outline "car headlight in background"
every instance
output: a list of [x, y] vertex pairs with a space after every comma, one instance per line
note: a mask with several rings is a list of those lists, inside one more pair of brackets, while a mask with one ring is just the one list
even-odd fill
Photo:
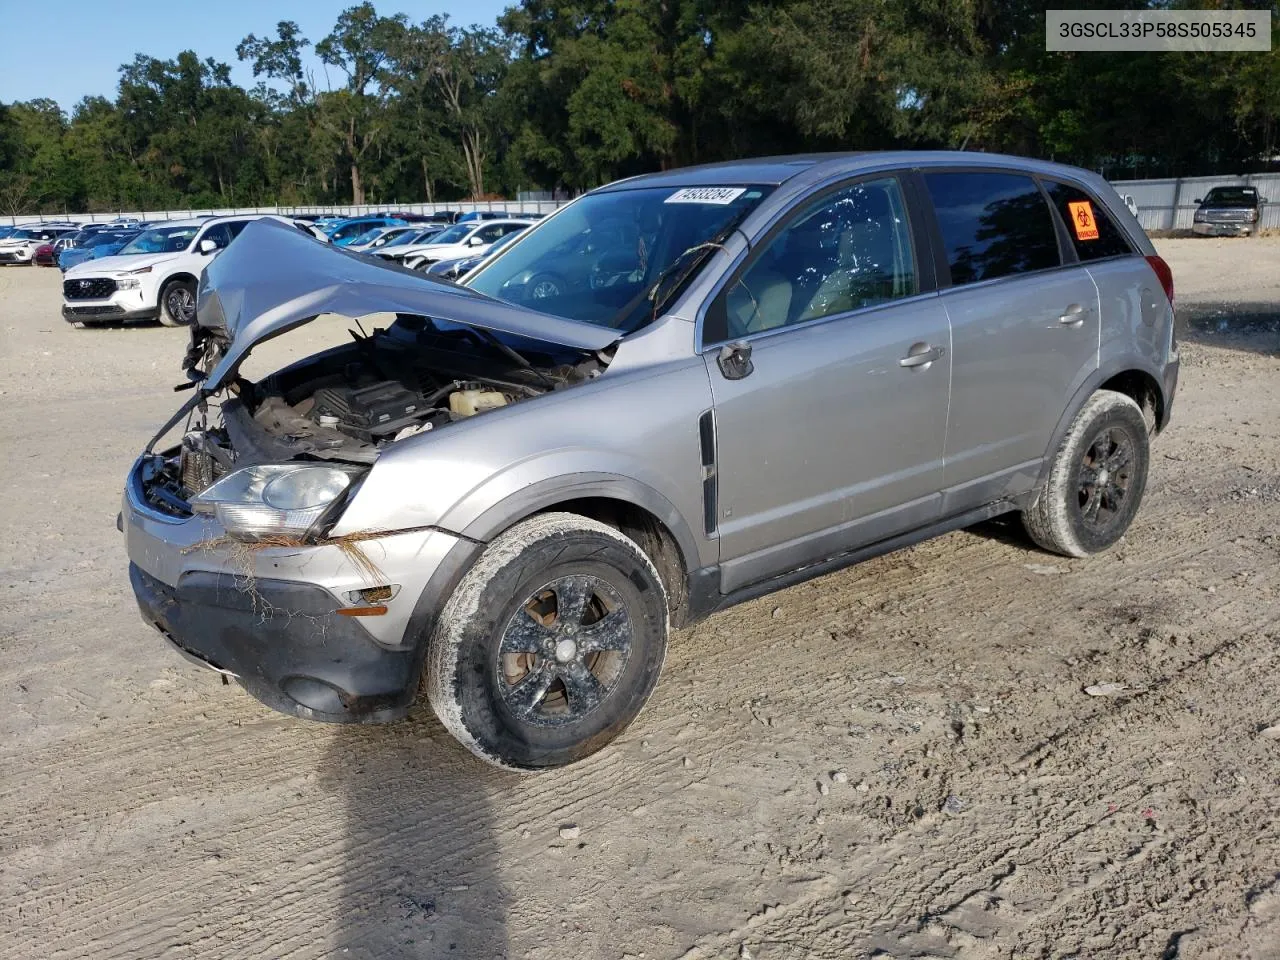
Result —
[[229, 535], [245, 539], [259, 539], [272, 536], [302, 537], [312, 531], [357, 480], [363, 471], [352, 467], [313, 464], [270, 464], [245, 467], [221, 478], [192, 499], [193, 511], [216, 516]]
[[1193, 222], [1207, 222], [1207, 214], [1202, 211], [1196, 211], [1193, 217]]

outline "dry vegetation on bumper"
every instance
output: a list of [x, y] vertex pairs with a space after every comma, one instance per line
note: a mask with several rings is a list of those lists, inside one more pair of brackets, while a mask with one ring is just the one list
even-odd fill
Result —
[[[654, 702], [616, 746], [570, 770], [529, 779], [486, 768], [453, 742], [425, 709], [391, 728], [335, 728], [282, 717], [177, 658], [136, 615], [115, 520], [122, 477], [135, 453], [173, 409], [185, 332], [154, 327], [75, 331], [59, 319], [56, 270], [0, 269], [0, 434], [5, 508], [0, 517], [0, 691], [0, 958], [277, 957], [729, 958], [749, 954], [759, 960], [863, 957], [1280, 957], [1280, 742], [1263, 734], [1280, 716], [1280, 240], [1162, 240], [1189, 327], [1174, 423], [1155, 445], [1148, 498], [1128, 539], [1106, 557], [1073, 562], [1034, 551], [1011, 524], [959, 533], [735, 609], [676, 636]], [[296, 357], [312, 342], [306, 330], [271, 345]], [[1088, 696], [1087, 685], [1123, 684], [1113, 696]]]

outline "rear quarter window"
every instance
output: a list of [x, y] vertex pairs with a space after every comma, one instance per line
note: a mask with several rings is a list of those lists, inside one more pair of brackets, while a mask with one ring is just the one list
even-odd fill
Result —
[[1051, 212], [1038, 186], [1031, 177], [1011, 172], [961, 172], [924, 173], [924, 179], [933, 204], [950, 268], [952, 285], [961, 285], [1060, 266], [1058, 242]]
[[[1067, 184], [1045, 180], [1043, 185], [1067, 227], [1067, 231], [1079, 260], [1085, 262], [1135, 253], [1123, 231], [1116, 225], [1102, 205], [1082, 189]], [[1092, 230], [1083, 220], [1092, 220]]]

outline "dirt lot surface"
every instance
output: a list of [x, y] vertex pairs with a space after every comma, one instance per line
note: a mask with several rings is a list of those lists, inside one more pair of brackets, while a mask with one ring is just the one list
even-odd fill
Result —
[[[390, 728], [340, 728], [285, 718], [182, 661], [137, 616], [115, 519], [126, 466], [181, 398], [172, 393], [186, 333], [157, 327], [76, 331], [59, 319], [58, 272], [23, 267], [0, 270], [0, 692], [0, 958], [353, 957], [563, 958], [1142, 957], [1280, 957], [1280, 741], [1262, 734], [1280, 715], [1280, 240], [1163, 240], [1188, 326], [1174, 425], [1156, 443], [1147, 500], [1126, 542], [1090, 562], [1039, 554], [1007, 523], [965, 531], [744, 606], [677, 635], [654, 702], [618, 744], [571, 770], [528, 779], [488, 769], [452, 742], [425, 707]], [[1094, 698], [1085, 686], [1123, 683], [1122, 695]], [[305, 352], [306, 330], [287, 349]]]

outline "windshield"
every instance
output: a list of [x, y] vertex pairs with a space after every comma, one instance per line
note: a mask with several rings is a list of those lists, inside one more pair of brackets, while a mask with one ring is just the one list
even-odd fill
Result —
[[1257, 192], [1255, 188], [1235, 187], [1219, 187], [1211, 190], [1204, 201], [1205, 205], [1228, 207], [1252, 207], [1256, 205], [1257, 199]]
[[184, 226], [152, 229], [140, 234], [119, 251], [120, 255], [147, 254], [184, 251], [196, 234], [199, 228], [195, 226]]
[[666, 295], [678, 284], [682, 271], [692, 271], [712, 242], [720, 242], [773, 188], [745, 185], [690, 188], [654, 187], [589, 194], [522, 234], [519, 240], [480, 267], [465, 285], [488, 295], [577, 321], [623, 329], [634, 329], [651, 316], [658, 305], [647, 300], [660, 279]]
[[478, 226], [475, 222], [457, 224], [446, 229], [430, 240], [431, 243], [452, 244], [460, 242]]
[[37, 238], [38, 231], [28, 229], [18, 228], [9, 236], [13, 239], [19, 239], [28, 240]]
[[379, 234], [382, 228], [380, 227], [375, 227], [365, 231], [354, 238], [351, 245], [354, 246], [372, 242]]
[[89, 237], [82, 242], [81, 246], [88, 248], [117, 243], [122, 243], [138, 235], [137, 233], [129, 234], [98, 233]]
[[371, 224], [368, 220], [363, 222], [348, 223], [331, 232], [330, 235], [331, 240], [342, 240], [362, 234], [374, 228], [380, 227], [384, 224], [380, 223]]
[[419, 231], [415, 231], [411, 230], [402, 234], [385, 244], [386, 247], [399, 246], [405, 246], [420, 243], [424, 243], [430, 240], [440, 233], [440, 228], [431, 228]]

